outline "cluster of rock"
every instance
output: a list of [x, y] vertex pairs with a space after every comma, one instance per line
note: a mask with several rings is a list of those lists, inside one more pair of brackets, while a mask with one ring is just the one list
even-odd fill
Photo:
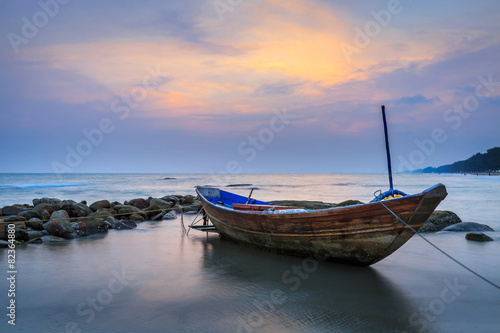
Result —
[[[145, 221], [158, 221], [177, 218], [177, 213], [182, 212], [186, 214], [196, 214], [202, 207], [200, 200], [192, 195], [171, 195], [160, 198], [134, 199], [123, 203], [104, 200], [97, 201], [88, 206], [85, 201], [79, 202], [49, 198], [33, 199], [33, 205], [20, 205], [6, 206], [0, 209], [0, 247], [7, 245], [7, 224], [15, 224], [15, 240], [21, 242], [54, 242], [86, 236], [92, 234], [106, 232], [110, 229], [132, 229], [139, 223]], [[471, 222], [464, 222], [453, 212], [436, 210], [418, 232], [457, 231], [467, 231], [466, 239], [473, 240], [488, 241], [492, 239], [480, 231], [495, 231], [487, 225]], [[300, 207], [310, 209], [321, 209], [345, 206], [362, 203], [356, 200], [349, 200], [338, 204], [333, 204], [316, 201], [273, 201], [274, 204]]]
[[55, 198], [49, 198], [33, 199], [33, 205], [20, 205], [6, 206], [0, 209], [0, 232], [0, 245], [6, 246], [8, 224], [15, 224], [15, 240], [21, 242], [50, 242], [61, 241], [109, 231], [107, 229], [132, 229], [139, 223], [145, 221], [158, 221], [177, 218], [177, 213], [196, 214], [201, 208], [201, 204], [198, 198], [191, 195], [170, 195], [161, 198], [135, 199], [123, 203], [104, 200], [97, 201], [88, 206], [85, 201], [77, 202], [70, 200], [62, 200]]

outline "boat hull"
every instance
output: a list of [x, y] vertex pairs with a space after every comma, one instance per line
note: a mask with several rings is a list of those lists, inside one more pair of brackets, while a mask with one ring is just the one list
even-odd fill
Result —
[[315, 257], [316, 259], [360, 265], [371, 265], [383, 259], [394, 252], [413, 236], [414, 232], [393, 215], [388, 208], [415, 230], [420, 228], [447, 194], [445, 185], [439, 184], [419, 194], [391, 200], [384, 201], [385, 208], [379, 201], [367, 204], [297, 213], [269, 214], [258, 212], [235, 210], [215, 204], [207, 199], [202, 187], [197, 190], [205, 212], [219, 233], [236, 241], [246, 243], [280, 253], [304, 257]]

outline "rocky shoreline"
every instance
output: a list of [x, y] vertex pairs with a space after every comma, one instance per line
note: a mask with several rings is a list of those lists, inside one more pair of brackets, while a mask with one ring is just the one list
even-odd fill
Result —
[[[25, 243], [43, 243], [62, 242], [72, 239], [99, 233], [104, 233], [111, 229], [119, 230], [136, 228], [137, 224], [146, 221], [159, 221], [177, 218], [177, 214], [196, 214], [201, 210], [202, 206], [199, 198], [191, 195], [170, 195], [160, 198], [136, 198], [122, 203], [105, 200], [100, 200], [88, 205], [86, 201], [79, 202], [49, 198], [33, 199], [32, 205], [26, 204], [17, 204], [10, 206], [6, 206], [0, 209], [0, 247], [7, 247], [7, 225], [14, 225], [15, 235], [15, 241], [20, 244]], [[478, 241], [488, 241], [493, 239], [480, 232], [494, 230], [486, 225], [473, 222], [463, 222], [454, 212], [438, 210], [434, 212], [419, 232], [455, 231], [468, 232], [466, 239]], [[276, 201], [272, 203], [304, 207], [311, 209], [320, 209], [357, 204], [361, 202], [354, 200], [349, 200], [338, 204], [332, 204], [314, 201]]]
[[201, 203], [198, 198], [191, 195], [169, 195], [161, 198], [138, 198], [123, 202], [111, 202], [107, 200], [100, 200], [88, 205], [86, 201], [78, 202], [71, 200], [62, 200], [55, 198], [48, 198], [34, 199], [32, 205], [24, 204], [18, 204], [4, 207], [0, 209], [0, 247], [5, 247], [7, 238], [7, 226], [13, 224], [15, 228], [15, 240], [19, 243], [39, 243], [64, 241], [93, 234], [104, 233], [111, 229], [121, 230], [135, 228], [137, 224], [146, 221], [157, 221], [175, 219], [179, 213], [184, 214], [196, 214], [201, 208]]

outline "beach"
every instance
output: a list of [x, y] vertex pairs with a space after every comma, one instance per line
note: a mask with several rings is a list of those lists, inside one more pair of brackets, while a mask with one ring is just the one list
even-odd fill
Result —
[[[113, 230], [56, 244], [27, 244], [16, 247], [16, 326], [9, 325], [5, 319], [1, 327], [13, 332], [346, 332], [496, 332], [500, 324], [500, 291], [464, 269], [435, 250], [419, 237], [414, 237], [393, 255], [370, 267], [358, 267], [278, 255], [193, 230], [187, 235], [182, 232], [180, 217], [171, 220], [139, 223], [134, 230]], [[124, 201], [136, 198], [159, 197], [176, 194], [191, 195], [196, 185], [250, 184], [230, 190], [248, 195], [249, 189], [255, 187], [253, 197], [265, 200], [291, 199], [316, 200], [334, 203], [349, 199], [369, 201], [377, 189], [386, 189], [386, 175], [313, 175], [303, 174], [281, 175], [232, 175], [217, 179], [208, 174], [137, 175], [69, 175], [68, 179], [56, 180], [49, 175], [12, 175], [3, 175], [0, 190], [0, 206], [27, 202], [37, 197], [53, 197], [91, 203], [103, 199]], [[441, 175], [395, 175], [396, 188], [412, 194], [441, 181], [447, 186], [449, 195], [437, 209], [455, 211], [462, 220], [487, 224], [496, 231], [486, 233], [495, 241], [483, 243], [467, 241], [461, 232], [442, 232], [425, 234], [426, 238], [469, 267], [497, 284], [500, 268], [497, 256], [500, 248], [498, 195], [500, 191], [496, 177]], [[0, 284], [1, 290], [9, 290], [8, 280]], [[184, 215], [186, 225], [192, 219]], [[8, 269], [2, 263], [2, 272]]]

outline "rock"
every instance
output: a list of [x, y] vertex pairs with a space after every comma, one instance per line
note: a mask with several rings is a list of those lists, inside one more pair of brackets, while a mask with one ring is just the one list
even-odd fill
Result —
[[172, 202], [173, 204], [174, 205], [179, 202], [180, 202], [180, 198], [178, 196], [172, 195], [167, 195], [169, 196], [165, 196], [161, 198], [163, 200], [168, 202]]
[[150, 219], [154, 216], [155, 216], [160, 212], [163, 210], [158, 206], [155, 204], [153, 204], [148, 207], [149, 208], [144, 209], [144, 211], [146, 214], [148, 219]]
[[164, 218], [163, 217], [166, 213], [165, 211], [161, 211], [160, 213], [156, 215], [151, 218], [152, 221], [160, 221]]
[[80, 221], [85, 223], [87, 227], [88, 234], [94, 234], [103, 232], [107, 232], [109, 227], [108, 226], [104, 221], [103, 219], [97, 218], [82, 218]]
[[167, 213], [163, 216], [163, 220], [177, 219], [177, 215], [175, 211], [173, 210]]
[[83, 237], [88, 235], [87, 225], [84, 222], [80, 221], [78, 222], [74, 222], [70, 223], [74, 230], [75, 234], [79, 237]]
[[462, 222], [460, 218], [454, 213], [450, 211], [445, 211], [435, 210], [430, 217], [418, 231], [421, 232], [433, 232], [440, 231], [449, 226], [458, 223]]
[[42, 239], [43, 243], [56, 243], [65, 242], [68, 240], [63, 238], [51, 235], [47, 235], [49, 236], [43, 236]]
[[44, 211], [48, 212], [49, 216], [55, 211], [63, 209], [64, 205], [65, 206], [63, 202], [55, 204], [52, 205], [48, 203], [41, 203], [33, 208], [33, 210], [34, 210], [40, 214], [43, 220], [44, 219], [45, 221], [44, 215], [46, 215], [47, 214], [42, 211], [46, 210]]
[[36, 206], [35, 206], [33, 210], [39, 213], [42, 220], [44, 221], [48, 221], [50, 218], [50, 216], [53, 211], [50, 211], [50, 209], [51, 205], [47, 203], [43, 203]]
[[139, 209], [133, 206], [128, 206], [120, 208], [116, 211], [118, 211], [118, 216], [121, 217], [127, 217], [131, 215], [133, 213], [139, 212]]
[[91, 204], [89, 208], [93, 211], [95, 212], [102, 208], [111, 208], [111, 203], [107, 200], [99, 200], [101, 201], [97, 201]]
[[34, 218], [33, 218], [26, 222], [25, 223], [26, 227], [30, 228], [34, 230], [44, 230], [43, 227], [43, 223], [40, 219]]
[[196, 199], [197, 198], [191, 195], [187, 195], [183, 197], [182, 197], [180, 201], [181, 204], [184, 205], [192, 205]]
[[468, 232], [465, 237], [467, 240], [476, 241], [482, 242], [493, 241], [493, 239], [483, 233], [479, 232]]
[[142, 210], [150, 206], [150, 205], [146, 200], [141, 198], [136, 198], [138, 199], [133, 199], [128, 202], [128, 204], [133, 206], [141, 210]]
[[63, 220], [59, 220], [57, 221], [51, 220], [43, 225], [43, 228], [51, 235], [56, 236], [67, 239], [71, 239], [76, 238], [76, 235], [72, 226], [69, 222]]
[[11, 206], [15, 207], [22, 208], [28, 208], [28, 205], [26, 204], [14, 204]]
[[68, 211], [70, 217], [83, 217], [88, 216], [88, 215], [93, 213], [93, 211], [86, 205], [82, 203], [77, 203], [71, 200], [65, 200], [64, 202], [65, 204], [64, 209]]
[[60, 199], [55, 198], [51, 198], [43, 197], [45, 198], [37, 199], [33, 199], [33, 205], [36, 206], [43, 203], [46, 203], [50, 205], [58, 204], [62, 202]]
[[50, 219], [51, 222], [55, 221], [58, 222], [70, 222], [70, 218], [68, 212], [64, 210], [59, 210], [52, 213]]
[[28, 210], [27, 208], [23, 208], [14, 206], [6, 206], [2, 208], [2, 213], [4, 216], [11, 215], [17, 215], [22, 212]]
[[30, 210], [27, 210], [19, 213], [18, 215], [21, 216], [25, 217], [28, 221], [29, 220], [33, 218], [36, 218], [41, 219], [41, 214], [33, 209]]
[[19, 228], [15, 228], [15, 240], [20, 241], [24, 241], [22, 242], [29, 241], [30, 239], [28, 232], [25, 229]]
[[442, 230], [443, 231], [457, 231], [461, 232], [472, 231], [494, 231], [492, 228], [487, 225], [473, 222], [464, 222], [460, 223], [457, 223], [447, 227]]
[[5, 216], [3, 219], [5, 223], [21, 222], [25, 222], [28, 220], [25, 217], [17, 215], [13, 216]]
[[105, 219], [109, 216], [114, 215], [109, 211], [110, 210], [106, 208], [102, 208], [98, 210], [98, 211], [88, 215], [88, 217], [97, 217]]
[[131, 229], [137, 226], [135, 222], [134, 221], [124, 220], [116, 220], [116, 219], [112, 217], [108, 217], [105, 222], [106, 223], [108, 224], [110, 228], [118, 230], [129, 229]]
[[137, 222], [143, 222], [145, 221], [144, 217], [137, 213], [133, 213], [129, 216], [129, 220]]
[[0, 239], [0, 248], [8, 248], [9, 246], [9, 242], [2, 239]]
[[333, 205], [333, 207], [343, 207], [357, 205], [362, 204], [364, 203], [358, 200], [347, 200], [340, 203]]
[[120, 229], [131, 229], [137, 227], [137, 225], [135, 221], [131, 220], [120, 220], [118, 221], [121, 225]]
[[331, 208], [332, 204], [325, 203], [320, 201], [305, 201], [285, 200], [281, 200], [277, 201], [271, 201], [270, 203], [277, 205], [284, 206], [288, 206], [307, 209], [320, 209]]
[[32, 240], [41, 238], [45, 235], [44, 234], [42, 231], [30, 230], [32, 231], [27, 231], [29, 237], [29, 241], [33, 241]]
[[161, 210], [171, 208], [174, 204], [171, 203], [173, 202], [166, 201], [162, 199], [154, 198], [152, 198], [150, 203], [151, 205], [155, 205], [159, 207]]
[[7, 228], [5, 224], [4, 223], [0, 223], [0, 240], [7, 240], [7, 230], [6, 230]]

